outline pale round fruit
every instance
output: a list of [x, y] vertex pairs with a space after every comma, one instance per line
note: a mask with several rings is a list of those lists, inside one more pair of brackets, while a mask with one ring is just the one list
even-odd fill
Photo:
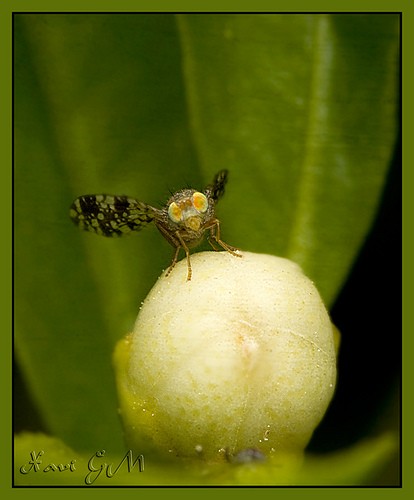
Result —
[[302, 452], [323, 416], [333, 395], [336, 377], [336, 359], [331, 321], [319, 294], [314, 285], [293, 261], [269, 255], [243, 252], [241, 259], [226, 252], [204, 252], [191, 255], [193, 273], [191, 281], [187, 281], [187, 265], [185, 260], [179, 262], [168, 277], [161, 276], [150, 292], [140, 311], [132, 334], [118, 344], [115, 360], [121, 413], [129, 445], [141, 453], [156, 453], [167, 456], [198, 457], [211, 461], [224, 455], [230, 457], [247, 448], [259, 449], [264, 455]]

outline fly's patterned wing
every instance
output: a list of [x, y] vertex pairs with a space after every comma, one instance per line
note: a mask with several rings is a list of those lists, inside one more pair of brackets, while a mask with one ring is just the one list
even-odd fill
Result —
[[205, 190], [205, 193], [216, 202], [224, 195], [225, 189], [225, 185], [228, 179], [228, 170], [222, 170], [216, 174], [211, 185], [208, 185]]
[[134, 231], [139, 231], [154, 219], [155, 215], [158, 211], [154, 208], [142, 202], [126, 196], [100, 194], [98, 195], [85, 195], [78, 198], [74, 201], [70, 209], [70, 216], [74, 223], [82, 229], [104, 236], [112, 237], [121, 236]]

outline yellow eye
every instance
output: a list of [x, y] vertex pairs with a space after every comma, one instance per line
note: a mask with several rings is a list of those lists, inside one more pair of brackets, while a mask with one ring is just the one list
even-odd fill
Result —
[[199, 212], [203, 213], [207, 211], [208, 207], [208, 202], [207, 198], [204, 194], [199, 192], [195, 192], [192, 197], [193, 205], [195, 209]]
[[168, 212], [169, 218], [174, 222], [180, 222], [182, 218], [182, 211], [180, 207], [174, 202], [173, 202], [169, 205]]

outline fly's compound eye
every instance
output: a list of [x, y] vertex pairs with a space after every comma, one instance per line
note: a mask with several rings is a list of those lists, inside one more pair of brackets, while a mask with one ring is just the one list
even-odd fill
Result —
[[198, 192], [195, 192], [192, 197], [193, 206], [198, 212], [203, 213], [207, 211], [208, 207], [208, 200], [206, 196], [202, 193]]
[[171, 220], [172, 221], [177, 223], [181, 221], [182, 219], [182, 211], [180, 207], [174, 202], [172, 202], [169, 206], [168, 211], [168, 215]]

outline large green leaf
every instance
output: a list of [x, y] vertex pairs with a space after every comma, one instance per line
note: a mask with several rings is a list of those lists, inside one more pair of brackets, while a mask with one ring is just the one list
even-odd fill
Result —
[[15, 17], [15, 286], [16, 350], [21, 368], [50, 431], [78, 450], [109, 448], [122, 450], [121, 428], [117, 416], [111, 356], [115, 341], [129, 331], [142, 301], [162, 269], [168, 265], [173, 251], [153, 228], [131, 238], [109, 240], [78, 232], [68, 219], [68, 206], [80, 194], [105, 192], [131, 195], [155, 205], [164, 202], [170, 191], [188, 184], [201, 189], [221, 167], [230, 169], [230, 183], [218, 209], [224, 240], [243, 249], [287, 256], [299, 262], [316, 283], [328, 304], [333, 302], [373, 220], [392, 153], [396, 134], [398, 19], [396, 15], [189, 15], [176, 17], [172, 15], [21, 15]]
[[201, 168], [207, 175], [217, 166], [227, 166], [234, 174], [226, 205], [223, 209], [226, 235], [235, 245], [255, 251], [284, 255], [298, 262], [315, 281], [328, 304], [332, 303], [370, 226], [393, 150], [396, 129], [397, 57], [398, 43], [397, 16], [365, 15], [261, 15], [255, 16], [233, 15], [182, 16], [179, 23], [184, 55], [184, 71], [193, 132]]

